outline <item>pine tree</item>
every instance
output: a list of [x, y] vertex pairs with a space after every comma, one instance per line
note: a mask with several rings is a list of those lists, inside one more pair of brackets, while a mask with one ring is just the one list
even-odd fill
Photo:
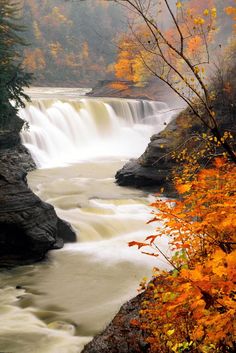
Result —
[[24, 123], [17, 115], [19, 107], [24, 107], [25, 103], [24, 102], [29, 100], [29, 97], [24, 93], [23, 88], [24, 86], [28, 86], [31, 81], [32, 75], [25, 72], [21, 65], [21, 61], [20, 50], [21, 46], [26, 45], [20, 34], [26, 29], [20, 24], [20, 15], [19, 17], [20, 9], [18, 3], [14, 3], [8, 0], [0, 0], [0, 131], [12, 130], [16, 131], [20, 131]]

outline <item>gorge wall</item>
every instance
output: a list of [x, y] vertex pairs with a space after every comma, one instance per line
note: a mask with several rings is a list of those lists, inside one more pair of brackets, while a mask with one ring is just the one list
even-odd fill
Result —
[[48, 250], [61, 248], [63, 245], [63, 239], [66, 241], [75, 241], [75, 234], [70, 226], [66, 223], [58, 218], [53, 207], [48, 204], [41, 201], [30, 189], [27, 184], [26, 176], [28, 171], [34, 169], [35, 165], [27, 149], [21, 144], [18, 132], [12, 131], [0, 132], [0, 266], [9, 267], [18, 265], [31, 263], [42, 259]]

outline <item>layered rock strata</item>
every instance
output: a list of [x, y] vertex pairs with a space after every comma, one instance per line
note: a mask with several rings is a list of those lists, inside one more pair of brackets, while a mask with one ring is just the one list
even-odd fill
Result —
[[11, 266], [31, 263], [43, 259], [48, 250], [61, 248], [63, 245], [63, 239], [66, 241], [75, 241], [76, 237], [75, 233], [69, 225], [58, 218], [53, 207], [39, 199], [30, 189], [27, 184], [26, 176], [28, 171], [34, 169], [35, 165], [29, 153], [25, 147], [21, 145], [19, 136], [17, 132], [5, 132], [0, 134], [0, 266]]
[[164, 131], [154, 135], [150, 138], [150, 142], [142, 155], [137, 159], [133, 159], [128, 162], [116, 173], [115, 177], [118, 184], [122, 186], [147, 187], [152, 187], [153, 190], [160, 191], [164, 186], [165, 192], [169, 193], [173, 192], [173, 186], [171, 182], [171, 174], [173, 169], [177, 166], [176, 161], [171, 157], [174, 149], [173, 142], [174, 144], [175, 135], [178, 128], [175, 117], [172, 122], [168, 125]]

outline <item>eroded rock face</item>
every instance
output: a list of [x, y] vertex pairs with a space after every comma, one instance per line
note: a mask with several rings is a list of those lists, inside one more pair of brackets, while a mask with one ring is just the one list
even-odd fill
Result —
[[139, 295], [123, 305], [118, 313], [104, 331], [93, 339], [91, 342], [86, 345], [82, 352], [83, 353], [143, 353], [148, 352], [149, 345], [145, 340], [144, 334], [142, 330], [138, 327], [132, 324], [132, 320], [137, 320], [139, 317], [139, 312], [141, 307], [141, 303], [144, 299], [145, 295], [145, 291]]
[[142, 156], [137, 159], [130, 160], [129, 162], [124, 165], [122, 169], [117, 172], [115, 176], [117, 183], [122, 186], [147, 187], [152, 187], [157, 191], [164, 187], [166, 192], [172, 193], [173, 187], [170, 181], [171, 177], [172, 170], [176, 165], [175, 161], [171, 157], [171, 150], [169, 147], [169, 141], [160, 137], [159, 135], [153, 135], [150, 142]]
[[58, 218], [52, 206], [40, 200], [28, 187], [26, 177], [27, 171], [34, 168], [34, 163], [28, 151], [21, 145], [17, 134], [8, 135], [0, 134], [0, 266], [10, 266], [30, 263], [43, 259], [48, 250], [61, 248], [63, 244], [64, 233], [66, 241], [75, 241], [76, 237], [75, 233], [69, 225]]

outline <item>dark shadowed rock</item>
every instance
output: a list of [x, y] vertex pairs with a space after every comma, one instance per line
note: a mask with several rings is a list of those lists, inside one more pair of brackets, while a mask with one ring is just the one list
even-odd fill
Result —
[[173, 191], [173, 186], [170, 181], [171, 177], [172, 170], [176, 165], [175, 161], [172, 159], [171, 154], [172, 151], [168, 139], [164, 138], [158, 134], [152, 136], [150, 142], [147, 147], [144, 153], [138, 159], [134, 159], [125, 164], [122, 169], [117, 172], [115, 176], [117, 183], [122, 186], [147, 187], [154, 187], [155, 191], [164, 187], [165, 191], [169, 193]]
[[61, 239], [62, 238], [65, 243], [74, 242], [76, 242], [76, 234], [71, 225], [67, 222], [63, 220], [58, 217], [57, 216], [58, 221], [57, 223], [58, 235]]
[[[199, 125], [195, 123], [193, 128], [192, 116], [188, 115], [185, 111], [176, 117], [168, 124], [164, 130], [157, 134], [155, 134], [150, 138], [150, 142], [142, 155], [138, 159], [130, 161], [124, 165], [122, 169], [117, 172], [115, 176], [117, 183], [122, 186], [146, 187], [149, 186], [159, 189], [159, 190], [164, 187], [165, 193], [169, 195], [173, 195], [174, 189], [171, 180], [171, 175], [174, 169], [178, 166], [176, 162], [172, 157], [172, 153], [188, 139], [190, 133], [193, 133], [199, 129]], [[183, 123], [189, 126], [186, 128], [182, 127]]]
[[166, 167], [162, 170], [160, 167], [150, 166], [151, 167], [142, 166], [138, 160], [132, 160], [125, 164], [123, 168], [116, 173], [115, 177], [119, 185], [124, 186], [145, 187], [153, 186], [162, 188], [160, 187], [166, 186], [167, 180], [169, 176], [170, 170], [169, 168], [169, 173]]
[[21, 145], [18, 137], [13, 134], [6, 137], [4, 134], [0, 134], [0, 230], [0, 266], [10, 266], [31, 263], [39, 260], [43, 258], [48, 250], [61, 248], [63, 245], [63, 238], [65, 234], [65, 241], [74, 241], [76, 236], [71, 227], [58, 218], [53, 207], [46, 203], [41, 201], [28, 187], [26, 177], [27, 171], [34, 168], [34, 163], [28, 151]]
[[145, 342], [145, 338], [143, 333], [141, 329], [133, 324], [132, 323], [133, 320], [137, 320], [139, 317], [139, 312], [141, 307], [141, 303], [144, 299], [146, 293], [141, 293], [141, 294], [124, 304], [119, 311], [112, 321], [102, 333], [97, 336], [89, 343], [85, 347], [81, 353], [135, 353], [148, 352], [149, 345]]

